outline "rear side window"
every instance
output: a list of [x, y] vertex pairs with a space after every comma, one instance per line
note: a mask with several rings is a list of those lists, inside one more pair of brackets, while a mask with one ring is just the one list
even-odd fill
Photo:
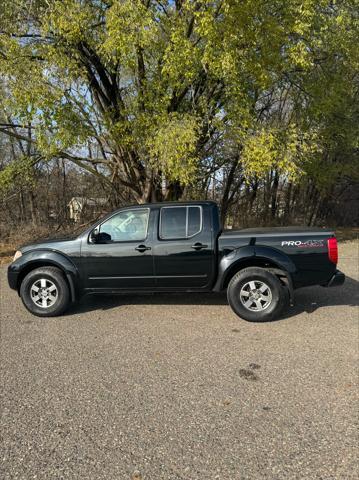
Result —
[[198, 233], [201, 229], [201, 211], [200, 207], [188, 207], [188, 227], [187, 236], [190, 237]]
[[200, 232], [202, 228], [202, 212], [201, 207], [193, 206], [186, 207], [165, 207], [161, 209], [160, 224], [160, 239], [170, 239], [189, 238]]

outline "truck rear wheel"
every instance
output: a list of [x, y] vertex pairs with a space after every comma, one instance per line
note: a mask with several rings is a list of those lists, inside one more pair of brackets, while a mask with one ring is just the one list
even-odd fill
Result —
[[70, 294], [68, 285], [61, 271], [55, 267], [41, 267], [33, 270], [26, 275], [21, 284], [20, 291], [20, 295], [24, 305], [32, 314], [42, 317], [51, 317], [60, 315], [66, 310], [70, 303]]
[[235, 274], [228, 285], [227, 296], [229, 304], [234, 312], [240, 317], [248, 321], [257, 322], [263, 322], [272, 320], [278, 318], [286, 305], [288, 297], [286, 289], [281, 283], [277, 276], [262, 268], [256, 267], [250, 267], [242, 270]]

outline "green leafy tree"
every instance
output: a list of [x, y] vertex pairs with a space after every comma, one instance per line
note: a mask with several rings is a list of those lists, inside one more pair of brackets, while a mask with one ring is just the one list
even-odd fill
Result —
[[[334, 104], [317, 101], [321, 94], [315, 88], [325, 75], [338, 100], [342, 97], [338, 85], [344, 71], [348, 82], [355, 55], [353, 40], [355, 6], [351, 2], [264, 0], [166, 1], [144, 0], [4, 0], [0, 7], [0, 70], [5, 92], [0, 104], [5, 120], [0, 129], [3, 133], [31, 143], [33, 153], [39, 161], [55, 158], [63, 158], [96, 175], [118, 192], [126, 188], [137, 202], [180, 196], [184, 186], [200, 180], [204, 172], [213, 171], [213, 158], [219, 158], [229, 143], [236, 145], [234, 156], [230, 160], [234, 170], [243, 168], [249, 178], [275, 169], [283, 175], [297, 176], [307, 171], [306, 162], [320, 158], [321, 147], [330, 134], [329, 120]], [[334, 74], [330, 69], [335, 59], [337, 66]], [[29, 124], [32, 129], [31, 139], [27, 134]], [[220, 160], [214, 168], [224, 166]], [[329, 70], [322, 73], [323, 64]]]

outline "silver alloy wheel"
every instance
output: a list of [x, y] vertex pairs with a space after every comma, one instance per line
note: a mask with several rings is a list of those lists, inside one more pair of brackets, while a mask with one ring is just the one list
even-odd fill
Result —
[[244, 307], [251, 311], [257, 312], [262, 311], [269, 307], [272, 301], [272, 293], [270, 287], [265, 283], [261, 281], [257, 280], [253, 280], [244, 284], [240, 292], [240, 300]]
[[54, 305], [58, 297], [58, 290], [54, 282], [46, 278], [42, 278], [35, 281], [32, 285], [30, 289], [30, 296], [35, 305], [42, 308], [48, 308]]

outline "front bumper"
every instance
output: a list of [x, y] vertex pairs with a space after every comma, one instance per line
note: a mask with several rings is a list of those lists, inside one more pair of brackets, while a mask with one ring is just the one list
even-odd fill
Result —
[[342, 285], [345, 281], [345, 276], [341, 271], [337, 270], [336, 271], [335, 273], [326, 285], [323, 286], [329, 287], [333, 287]]
[[13, 263], [9, 265], [7, 272], [8, 283], [11, 289], [17, 290], [18, 284], [19, 270]]

